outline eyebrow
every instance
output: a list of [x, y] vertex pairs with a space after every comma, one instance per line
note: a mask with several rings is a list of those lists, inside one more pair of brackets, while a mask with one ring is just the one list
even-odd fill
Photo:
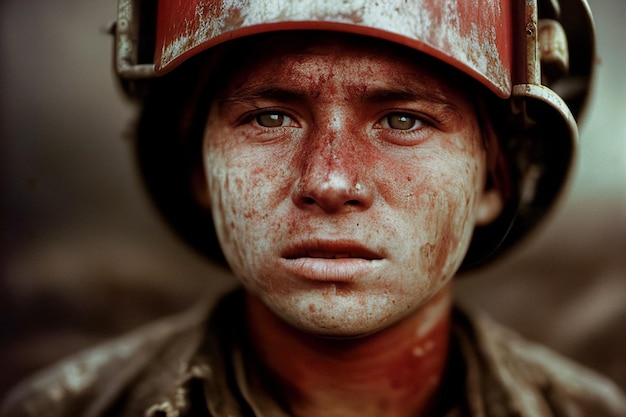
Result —
[[[411, 81], [412, 77], [398, 74], [392, 85], [375, 85], [366, 89], [356, 85], [347, 86], [347, 94], [350, 99], [356, 102], [367, 103], [403, 102], [414, 101], [431, 103], [445, 108], [455, 113], [459, 113], [460, 109], [450, 97], [441, 91], [423, 86]], [[219, 105], [241, 102], [251, 102], [262, 99], [274, 99], [284, 102], [294, 102], [307, 97], [316, 97], [310, 91], [296, 87], [278, 87], [272, 86], [272, 79], [264, 83], [251, 83], [238, 86], [229, 94], [217, 98]]]
[[218, 102], [225, 103], [243, 101], [253, 101], [259, 99], [265, 99], [270, 98], [288, 102], [297, 100], [302, 97], [307, 96], [306, 92], [302, 92], [296, 89], [291, 90], [291, 89], [275, 87], [269, 87], [266, 85], [255, 85], [248, 85], [237, 88], [230, 94], [218, 98]]
[[452, 108], [458, 110], [458, 106], [454, 102], [454, 101], [444, 94], [436, 90], [413, 86], [407, 87], [402, 88], [388, 87], [375, 87], [359, 93], [355, 95], [356, 99], [363, 102], [389, 102], [418, 101], [432, 103]]

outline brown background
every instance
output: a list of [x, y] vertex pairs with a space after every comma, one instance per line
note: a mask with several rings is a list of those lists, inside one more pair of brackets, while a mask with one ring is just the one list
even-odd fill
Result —
[[[115, 0], [89, 1], [1, 0], [0, 5], [0, 273], [0, 395], [22, 375], [88, 345], [190, 304], [202, 290], [212, 291], [232, 284], [227, 276], [190, 251], [163, 226], [146, 199], [135, 172], [127, 136], [134, 109], [117, 92], [111, 69], [111, 40], [105, 30], [115, 16]], [[458, 281], [459, 298], [491, 312], [496, 318], [523, 333], [610, 375], [626, 390], [626, 85], [624, 81], [626, 1], [618, 0], [592, 0], [599, 40], [599, 62], [595, 95], [582, 130], [579, 164], [568, 196], [547, 225], [510, 256], [487, 269]]]

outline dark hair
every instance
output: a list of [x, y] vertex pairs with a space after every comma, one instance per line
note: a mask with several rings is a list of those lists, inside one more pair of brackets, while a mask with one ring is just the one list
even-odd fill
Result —
[[193, 59], [172, 73], [154, 80], [143, 100], [143, 106], [136, 128], [135, 152], [140, 172], [149, 195], [167, 222], [187, 243], [220, 264], [227, 266], [215, 232], [211, 214], [197, 202], [193, 187], [194, 176], [198, 179], [202, 173], [202, 138], [210, 101], [207, 97], [210, 92], [199, 91], [198, 87], [204, 66], [200, 59]]

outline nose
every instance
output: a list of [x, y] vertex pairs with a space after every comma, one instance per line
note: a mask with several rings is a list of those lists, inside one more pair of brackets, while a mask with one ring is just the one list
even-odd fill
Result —
[[362, 162], [364, 156], [359, 151], [359, 146], [353, 141], [358, 140], [350, 135], [334, 131], [324, 134], [312, 135], [308, 138], [303, 146], [302, 159], [299, 178], [293, 193], [293, 200], [296, 206], [304, 210], [316, 211], [328, 214], [332, 214], [365, 210], [371, 206], [373, 201], [373, 190], [367, 179], [367, 169]]

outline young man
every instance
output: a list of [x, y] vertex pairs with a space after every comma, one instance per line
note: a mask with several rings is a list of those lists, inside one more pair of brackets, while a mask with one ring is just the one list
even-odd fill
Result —
[[[532, 227], [551, 203], [566, 176], [575, 136], [574, 120], [562, 99], [542, 84], [564, 79], [563, 26], [554, 19], [560, 16], [554, 2], [537, 5], [486, 1], [482, 4], [415, 2], [308, 2], [220, 2], [158, 3], [156, 37], [139, 40], [156, 46], [156, 65], [125, 67], [131, 4], [121, 2], [118, 40], [121, 53], [120, 77], [127, 80], [155, 69], [160, 76], [147, 86], [130, 81], [128, 90], [143, 97], [144, 109], [138, 130], [138, 149], [148, 186], [167, 218], [189, 241], [215, 259], [225, 259], [243, 288], [224, 297], [217, 306], [203, 306], [67, 360], [27, 383], [8, 400], [2, 415], [159, 416], [207, 415], [216, 416], [626, 416], [626, 401], [611, 383], [484, 319], [453, 308], [451, 286], [456, 272], [501, 251]], [[573, 78], [588, 75], [584, 66], [570, 68]], [[586, 83], [581, 91], [571, 90], [574, 104], [585, 95]], [[545, 48], [543, 74], [536, 53]], [[584, 3], [569, 3], [585, 16]], [[544, 25], [542, 43], [534, 31]]]

